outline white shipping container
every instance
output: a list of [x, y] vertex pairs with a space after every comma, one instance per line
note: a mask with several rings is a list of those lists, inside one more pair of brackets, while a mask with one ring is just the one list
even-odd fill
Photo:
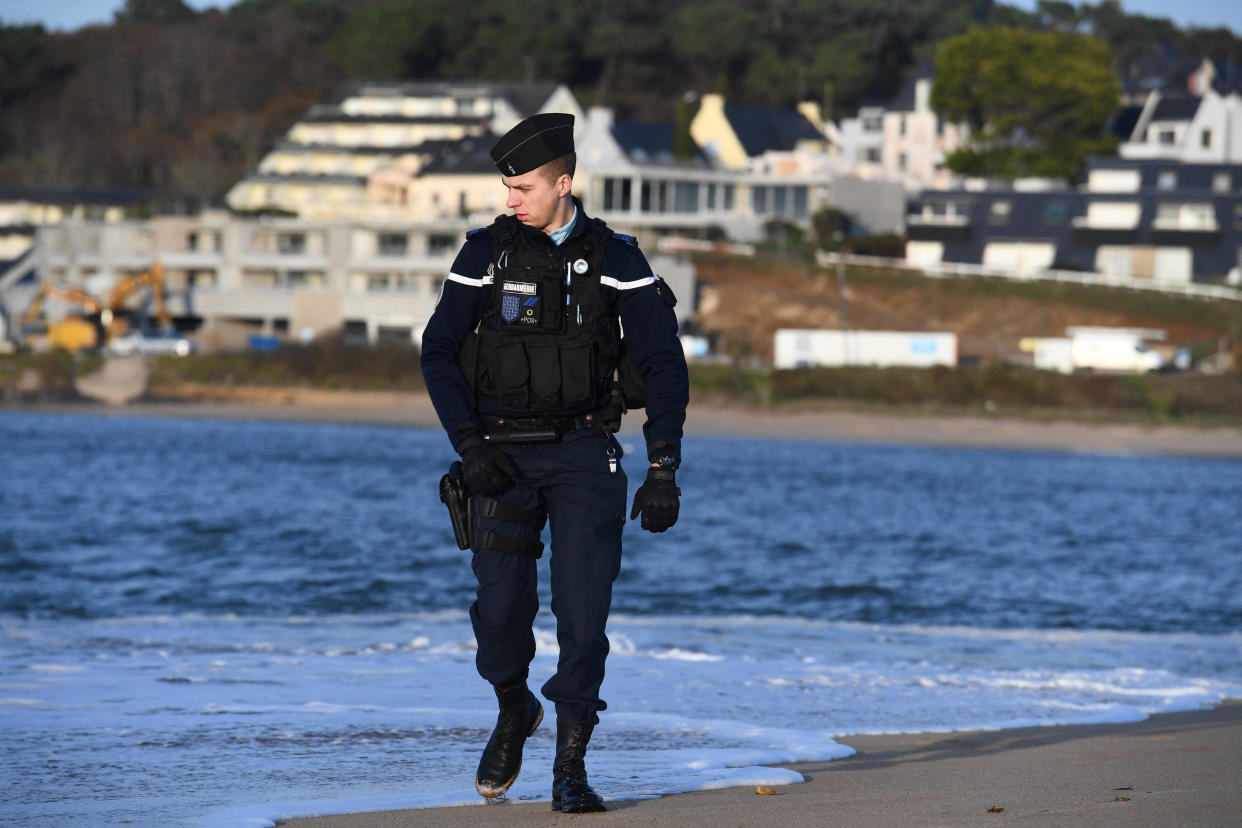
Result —
[[908, 366], [912, 367], [955, 366], [957, 362], [957, 337], [954, 333], [931, 332], [857, 331], [781, 329], [775, 333], [774, 364], [776, 368], [857, 365], [888, 367]]

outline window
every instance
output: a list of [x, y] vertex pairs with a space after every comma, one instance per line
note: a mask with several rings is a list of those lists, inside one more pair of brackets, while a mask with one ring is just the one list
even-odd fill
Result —
[[1156, 226], [1160, 227], [1192, 231], [1196, 230], [1205, 231], [1216, 229], [1215, 207], [1210, 203], [1162, 203], [1157, 205], [1156, 220]]
[[699, 189], [697, 183], [677, 182], [674, 184], [673, 207], [674, 212], [685, 213], [698, 212]]
[[1167, 191], [1177, 189], [1178, 183], [1177, 171], [1173, 170], [1163, 170], [1158, 173], [1157, 180], [1157, 189]]
[[1232, 188], [1232, 177], [1230, 173], [1226, 172], [1218, 172], [1213, 175], [1212, 182], [1212, 191], [1220, 193], [1228, 193]]
[[878, 132], [882, 131], [883, 125], [883, 121], [882, 116], [876, 115], [867, 115], [862, 118], [862, 128], [864, 132]]
[[381, 325], [377, 327], [377, 342], [387, 344], [410, 344], [412, 341], [411, 329], [408, 327], [390, 326]]
[[808, 212], [808, 189], [804, 186], [796, 186], [791, 188], [793, 196], [793, 215], [797, 218], [805, 218]]
[[756, 214], [765, 214], [768, 210], [768, 187], [756, 186], [752, 188], [752, 211]]
[[881, 152], [879, 147], [869, 147], [860, 150], [860, 160], [865, 162], [874, 163], [879, 163], [881, 160]]
[[642, 183], [641, 194], [641, 211], [646, 212], [655, 212], [660, 213], [667, 212], [669, 207], [669, 182], [662, 181], [646, 182]]
[[897, 164], [898, 163], [898, 169], [905, 170], [907, 167], [908, 160], [906, 152], [902, 152], [898, 154]]
[[631, 180], [627, 178], [606, 178], [604, 182], [603, 203], [603, 209], [607, 211], [629, 211], [631, 207]]
[[1203, 129], [1200, 134], [1201, 148], [1211, 148], [1212, 146], [1213, 135], [1211, 129]]
[[734, 203], [735, 189], [733, 184], [726, 184], [722, 186], [723, 199], [724, 203], [723, 208], [726, 212], [734, 210]]
[[1064, 224], [1066, 216], [1066, 204], [1062, 201], [1054, 201], [1049, 203], [1044, 207], [1043, 222], [1047, 225], [1059, 225]]
[[906, 136], [906, 117], [903, 115], [899, 117], [898, 124], [898, 136]]
[[446, 234], [431, 234], [428, 240], [428, 249], [429, 255], [435, 256], [451, 254], [457, 246], [457, 239], [455, 236]]
[[1158, 131], [1158, 142], [1163, 145], [1173, 145], [1176, 141], [1176, 136], [1174, 131], [1170, 129]]
[[385, 292], [389, 290], [389, 279], [387, 274], [369, 274], [367, 278], [367, 292]]
[[712, 210], [716, 209], [716, 197], [717, 185], [713, 183], [707, 185], [706, 202], [706, 207], [708, 210]]
[[774, 214], [783, 215], [786, 213], [787, 195], [787, 188], [783, 187], [773, 187], [772, 190], [773, 199], [772, 210]]
[[304, 233], [282, 233], [277, 236], [277, 248], [280, 253], [286, 255], [298, 255], [306, 253], [306, 237]]
[[995, 225], [1002, 225], [1008, 223], [1012, 208], [1012, 203], [1008, 200], [996, 200], [991, 203], [989, 207], [989, 223]]
[[381, 233], [378, 236], [378, 252], [380, 256], [391, 256], [400, 257], [406, 255], [408, 247], [408, 238], [407, 234]]

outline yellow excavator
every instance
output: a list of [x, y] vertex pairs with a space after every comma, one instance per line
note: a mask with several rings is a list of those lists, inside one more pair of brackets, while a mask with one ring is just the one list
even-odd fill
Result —
[[101, 300], [80, 288], [45, 281], [21, 319], [23, 331], [38, 322], [45, 299], [50, 295], [82, 308], [81, 312], [72, 314], [57, 322], [45, 324], [42, 330], [26, 336], [27, 345], [33, 345], [39, 336], [46, 336], [47, 347], [63, 349], [71, 353], [100, 347], [130, 332], [136, 311], [128, 306], [128, 301], [141, 290], [149, 289], [154, 306], [154, 314], [162, 331], [171, 331], [173, 327], [171, 315], [165, 303], [165, 274], [162, 265], [156, 260], [148, 270], [119, 277], [110, 291], [107, 300]]
[[71, 314], [57, 322], [45, 324], [42, 330], [26, 334], [26, 344], [31, 344], [41, 336], [46, 336], [47, 347], [63, 349], [71, 353], [101, 345], [103, 333], [100, 323], [95, 321], [104, 309], [103, 302], [78, 287], [59, 285], [45, 281], [20, 320], [22, 331], [26, 330], [37, 323], [41, 315], [46, 298], [50, 296], [58, 298], [82, 308], [82, 314]]
[[149, 289], [152, 297], [156, 318], [162, 331], [171, 331], [173, 327], [171, 315], [165, 303], [165, 273], [162, 265], [156, 260], [149, 270], [121, 277], [113, 287], [101, 315], [101, 320], [104, 326], [107, 341], [124, 335], [130, 331], [129, 319], [133, 313], [126, 303], [135, 293], [144, 288]]

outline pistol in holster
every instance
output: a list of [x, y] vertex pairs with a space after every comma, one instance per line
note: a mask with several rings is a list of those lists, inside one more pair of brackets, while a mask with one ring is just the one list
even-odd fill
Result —
[[471, 498], [462, 477], [462, 463], [456, 460], [451, 465], [448, 473], [441, 478], [439, 485], [440, 499], [448, 509], [456, 541], [460, 549], [465, 550], [471, 548]]

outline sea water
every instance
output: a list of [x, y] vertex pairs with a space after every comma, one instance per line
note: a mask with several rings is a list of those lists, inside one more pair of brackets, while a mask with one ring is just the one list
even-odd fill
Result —
[[[474, 593], [467, 553], [457, 550], [435, 485], [453, 455], [442, 433], [430, 430], [6, 412], [0, 420], [0, 825], [266, 825], [284, 816], [475, 802], [473, 767], [496, 716], [494, 696], [473, 670], [475, 645], [466, 611]], [[609, 799], [739, 784], [789, 784], [801, 778], [779, 765], [848, 756], [841, 735], [1137, 720], [1155, 712], [1191, 709], [1242, 693], [1242, 543], [1237, 520], [1242, 461], [690, 436], [686, 439], [681, 520], [671, 532], [653, 536], [630, 525], [609, 628], [612, 649], [603, 694], [609, 705], [591, 743], [591, 781]], [[549, 799], [554, 730], [549, 719], [528, 743], [524, 771], [510, 798]], [[545, 609], [537, 619], [534, 689], [556, 669], [555, 619]], [[640, 435], [626, 432], [631, 493], [644, 466]], [[546, 569], [541, 572], [541, 604], [548, 607]]]

